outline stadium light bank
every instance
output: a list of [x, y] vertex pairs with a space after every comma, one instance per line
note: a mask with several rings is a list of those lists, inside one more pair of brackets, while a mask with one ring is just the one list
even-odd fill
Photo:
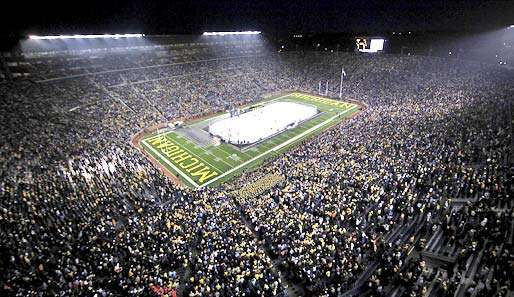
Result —
[[236, 31], [230, 32], [230, 31], [228, 32], [205, 32], [201, 35], [208, 36], [217, 36], [234, 35], [257, 35], [262, 33], [259, 31]]
[[110, 38], [139, 38], [144, 37], [144, 34], [94, 34], [92, 35], [53, 35], [47, 36], [29, 35], [29, 39], [34, 40], [46, 40], [67, 39], [92, 39], [105, 38], [103, 39]]

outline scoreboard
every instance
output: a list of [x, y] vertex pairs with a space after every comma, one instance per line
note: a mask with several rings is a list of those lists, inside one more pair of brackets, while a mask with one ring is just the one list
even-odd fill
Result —
[[380, 52], [384, 50], [384, 46], [385, 40], [384, 38], [366, 37], [357, 37], [355, 38], [356, 44], [356, 50], [360, 52], [371, 53], [375, 53]]

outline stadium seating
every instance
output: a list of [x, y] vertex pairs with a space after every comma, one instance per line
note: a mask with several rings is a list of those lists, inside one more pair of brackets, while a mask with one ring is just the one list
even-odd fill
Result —
[[[0, 225], [0, 293], [4, 296], [159, 296], [165, 293], [187, 296], [505, 296], [514, 289], [513, 216], [513, 152], [512, 109], [514, 93], [514, 72], [475, 62], [430, 57], [383, 55], [374, 56], [345, 53], [265, 53], [257, 43], [241, 47], [186, 45], [177, 48], [163, 44], [150, 48], [37, 53], [27, 56], [33, 79], [0, 83], [1, 110]], [[266, 94], [289, 89], [317, 93], [319, 81], [329, 81], [329, 95], [337, 98], [340, 66], [348, 73], [342, 89], [344, 98], [362, 101], [369, 107], [364, 112], [266, 162], [263, 166], [215, 189], [187, 190], [167, 179], [129, 143], [132, 136], [140, 130], [156, 123], [200, 116], [258, 100]], [[239, 189], [251, 189], [251, 195], [234, 195]]]

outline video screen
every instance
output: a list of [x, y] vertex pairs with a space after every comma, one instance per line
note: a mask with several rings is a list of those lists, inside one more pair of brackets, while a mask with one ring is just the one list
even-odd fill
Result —
[[356, 43], [357, 49], [359, 52], [372, 53], [376, 53], [382, 51], [383, 51], [384, 47], [385, 39], [381, 38], [371, 38], [359, 37], [357, 38], [356, 39]]

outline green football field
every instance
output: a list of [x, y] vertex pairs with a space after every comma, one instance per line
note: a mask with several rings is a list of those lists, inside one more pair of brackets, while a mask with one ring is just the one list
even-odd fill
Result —
[[[319, 133], [340, 122], [359, 110], [359, 106], [355, 104], [296, 92], [295, 92], [262, 101], [252, 106], [260, 106], [274, 102], [292, 102], [317, 106], [319, 114], [299, 124], [295, 127], [284, 131], [263, 141], [245, 148], [241, 148], [225, 142], [218, 144], [212, 143], [207, 145], [196, 141], [177, 130], [173, 130], [158, 134], [150, 135], [143, 138], [140, 143], [143, 149], [184, 184], [192, 188], [198, 188], [208, 186], [217, 186], [230, 179], [241, 174], [243, 170], [249, 170], [258, 166], [265, 160], [278, 155], [305, 139]], [[218, 115], [193, 123], [187, 124], [180, 129], [193, 129], [203, 124], [205, 126], [217, 119]]]

